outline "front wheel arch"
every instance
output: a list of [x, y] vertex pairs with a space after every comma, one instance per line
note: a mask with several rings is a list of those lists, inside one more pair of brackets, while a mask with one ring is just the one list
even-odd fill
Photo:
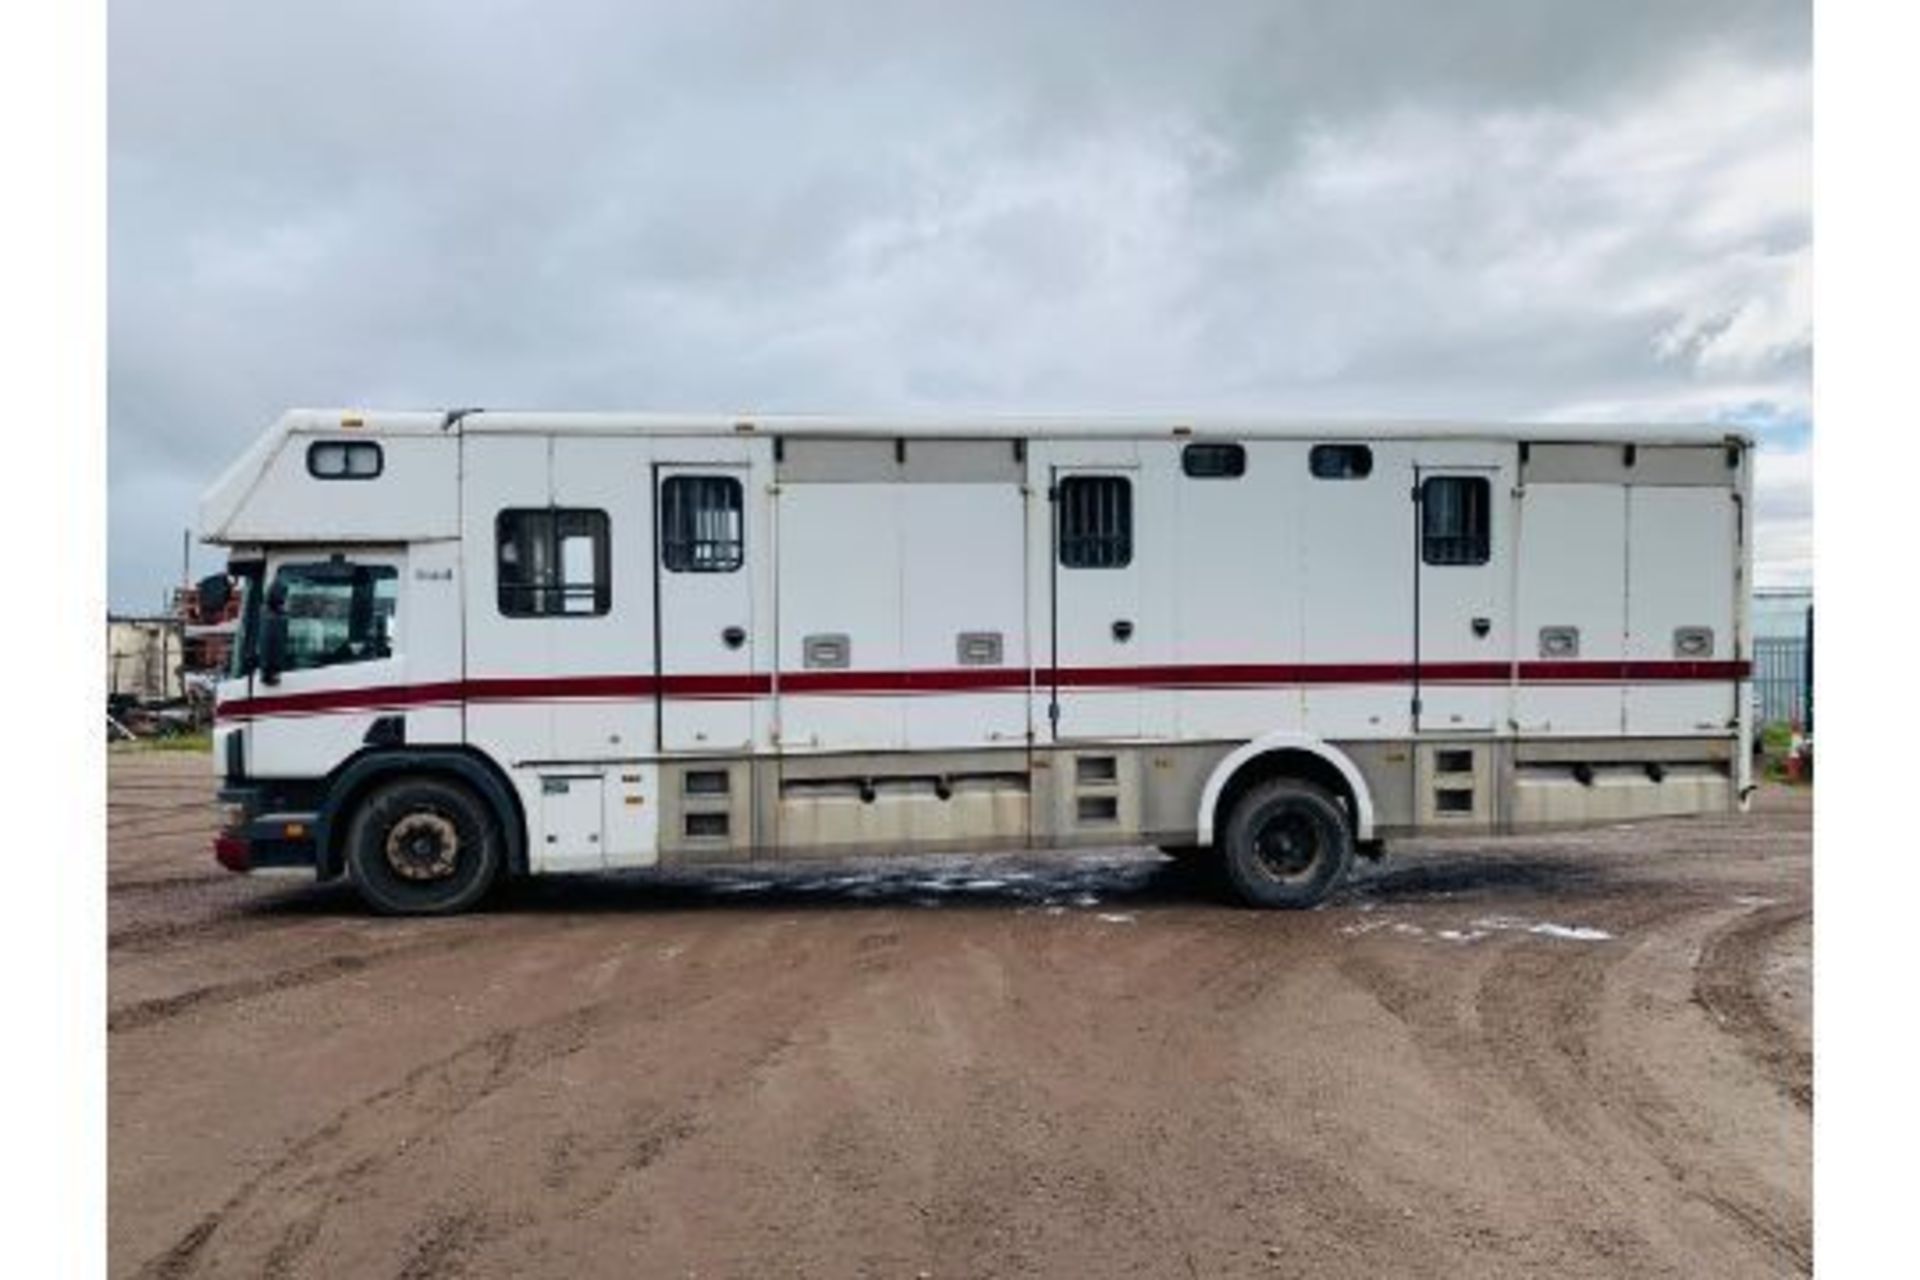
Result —
[[451, 747], [438, 749], [374, 750], [361, 752], [342, 764], [330, 782], [316, 825], [317, 874], [322, 882], [340, 876], [346, 870], [345, 837], [356, 808], [376, 787], [402, 776], [441, 777], [468, 786], [491, 808], [505, 841], [504, 873], [513, 877], [528, 873], [527, 824], [521, 802], [505, 776], [492, 761], [472, 750]]

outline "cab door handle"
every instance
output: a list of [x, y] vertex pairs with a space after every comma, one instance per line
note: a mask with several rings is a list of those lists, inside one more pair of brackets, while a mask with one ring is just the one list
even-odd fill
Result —
[[746, 641], [746, 633], [743, 627], [732, 625], [723, 629], [720, 636], [726, 648], [738, 650]]
[[1111, 631], [1114, 640], [1120, 643], [1125, 643], [1130, 640], [1134, 632], [1134, 624], [1130, 619], [1116, 619], [1112, 624]]
[[1476, 617], [1471, 620], [1471, 628], [1476, 638], [1484, 638], [1490, 633], [1491, 621], [1489, 617]]

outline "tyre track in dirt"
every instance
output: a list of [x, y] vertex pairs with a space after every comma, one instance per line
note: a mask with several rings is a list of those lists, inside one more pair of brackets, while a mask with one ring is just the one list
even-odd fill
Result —
[[[1804, 802], [1773, 792], [1757, 816], [1504, 842], [1432, 841], [1407, 845], [1315, 913], [1268, 915], [1224, 906], [1194, 875], [1119, 851], [1056, 873], [1038, 859], [971, 859], [627, 877], [530, 885], [488, 913], [445, 923], [371, 920], [342, 891], [212, 874], [202, 838], [114, 833], [109, 841], [112, 1274], [139, 1277], [762, 1274], [1705, 1276], [1806, 1272], [1810, 1114], [1791, 1091], [1804, 1072], [1802, 1004], [1774, 1001], [1799, 980], [1809, 894]], [[1537, 935], [1541, 921], [1605, 932]]]
[[1708, 939], [1695, 974], [1694, 998], [1796, 1105], [1810, 1112], [1813, 1104], [1811, 1043], [1803, 1031], [1780, 1025], [1761, 990], [1767, 964], [1779, 954], [1781, 935], [1811, 920], [1812, 907], [1801, 902], [1764, 906], [1724, 927]]
[[322, 960], [231, 980], [213, 983], [162, 996], [132, 1002], [109, 1010], [107, 1028], [110, 1035], [138, 1031], [175, 1018], [364, 973], [374, 967], [425, 954], [442, 955], [452, 951], [470, 948], [488, 939], [476, 934], [452, 938], [433, 937], [412, 943], [326, 957]]
[[[1542, 951], [1509, 950], [1481, 983], [1475, 1005], [1489, 1037], [1503, 1047], [1495, 1060], [1523, 1099], [1551, 1126], [1568, 1137], [1567, 1150], [1582, 1154], [1597, 1188], [1627, 1207], [1646, 1192], [1635, 1150], [1656, 1163], [1667, 1195], [1704, 1207], [1750, 1241], [1762, 1260], [1785, 1275], [1811, 1271], [1810, 1220], [1803, 1205], [1784, 1209], [1731, 1155], [1702, 1159], [1716, 1144], [1712, 1128], [1699, 1123], [1695, 1104], [1674, 1095], [1672, 1081], [1646, 1065], [1641, 1055], [1657, 1051], [1643, 1012], [1607, 1017], [1633, 1007], [1640, 990], [1623, 991], [1621, 974], [1650, 941], [1666, 944], [1674, 934], [1692, 936], [1728, 910], [1724, 898], [1703, 898], [1690, 902], [1670, 902], [1616, 927], [1626, 946], [1593, 949], [1566, 961]], [[1640, 1220], [1663, 1231], [1674, 1227], [1657, 1208], [1640, 1212]]]

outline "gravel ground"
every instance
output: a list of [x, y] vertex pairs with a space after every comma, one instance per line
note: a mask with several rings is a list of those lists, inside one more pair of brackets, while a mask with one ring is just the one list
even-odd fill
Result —
[[1223, 904], [1205, 879], [1144, 852], [1117, 850], [1078, 860], [952, 856], [747, 872], [616, 876], [523, 885], [488, 913], [448, 921], [372, 920], [344, 889], [226, 875], [210, 859], [211, 769], [203, 756], [116, 752], [109, 765], [110, 1270], [122, 1276], [1416, 1275], [1749, 1277], [1811, 1269], [1811, 794], [1769, 788], [1745, 818], [1667, 822], [1558, 837], [1407, 842], [1317, 912], [1263, 915]]

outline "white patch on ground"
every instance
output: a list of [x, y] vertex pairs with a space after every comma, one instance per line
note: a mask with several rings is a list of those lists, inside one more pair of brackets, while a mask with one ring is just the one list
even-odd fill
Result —
[[1475, 928], [1493, 931], [1523, 932], [1533, 935], [1573, 941], [1598, 941], [1611, 940], [1614, 934], [1597, 928], [1548, 922], [1532, 922], [1509, 917], [1487, 917], [1473, 922]]
[[1089, 892], [1084, 892], [1077, 895], [1071, 900], [1073, 905], [1085, 908], [1099, 905], [1100, 899], [1097, 895]]
[[960, 887], [966, 890], [979, 891], [997, 889], [1006, 887], [1008, 880], [1000, 878], [981, 878], [965, 881]]
[[1475, 942], [1489, 935], [1486, 930], [1479, 929], [1458, 930], [1453, 929], [1437, 930], [1435, 936], [1440, 939], [1453, 942], [1468, 943]]
[[1101, 913], [1096, 917], [1103, 922], [1117, 924], [1129, 924], [1134, 922], [1136, 917], [1130, 914], [1114, 913]]
[[1774, 905], [1777, 899], [1755, 895], [1738, 895], [1733, 900], [1736, 905], [1751, 907], [1761, 907]]

